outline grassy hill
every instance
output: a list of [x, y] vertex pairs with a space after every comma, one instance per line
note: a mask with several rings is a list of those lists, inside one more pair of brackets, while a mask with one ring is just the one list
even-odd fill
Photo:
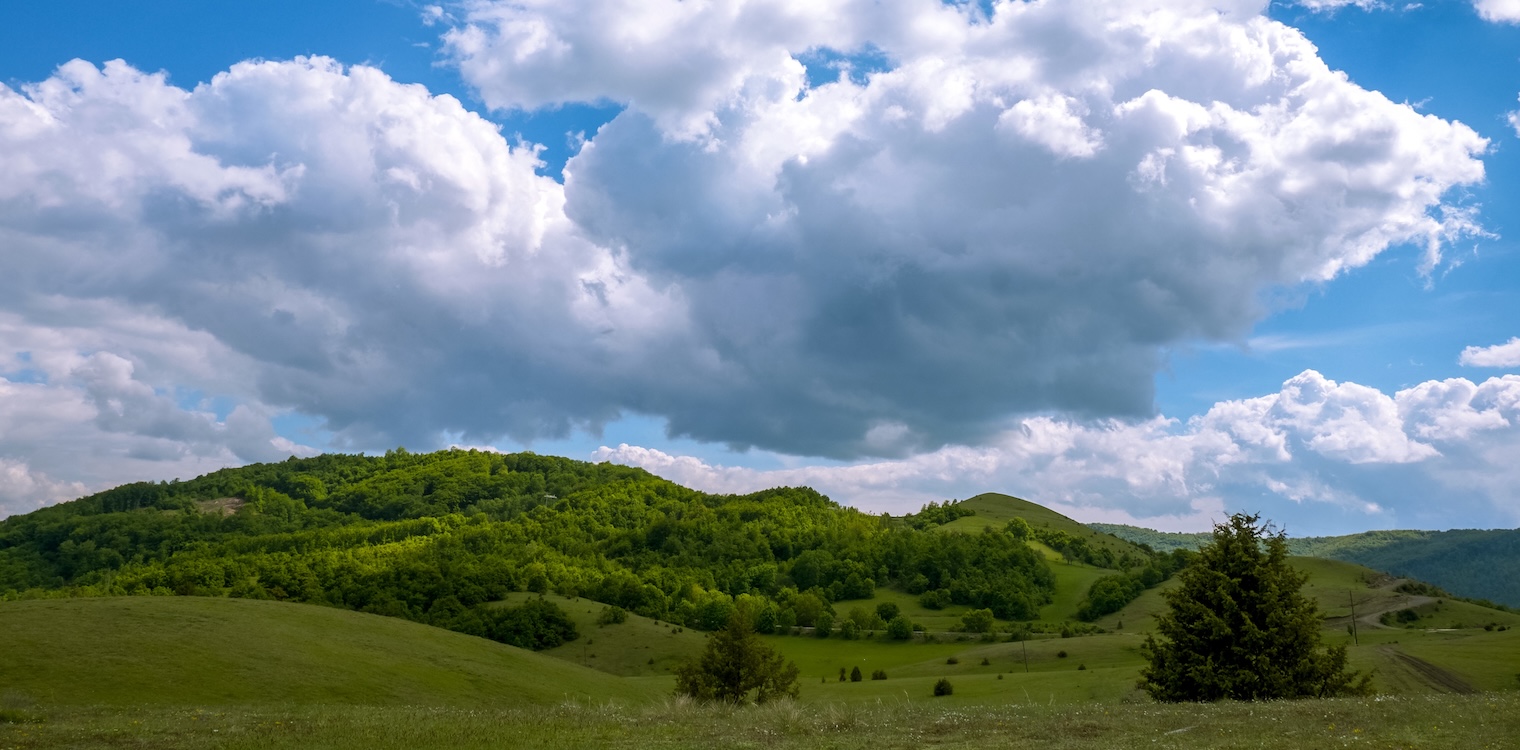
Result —
[[[1289, 549], [1295, 555], [1336, 559], [1355, 563], [1398, 576], [1408, 577], [1431, 583], [1460, 596], [1484, 599], [1513, 607], [1520, 607], [1520, 575], [1493, 575], [1494, 571], [1520, 570], [1520, 529], [1513, 530], [1373, 531], [1341, 536], [1289, 538]], [[1171, 533], [1115, 524], [1091, 524], [1092, 529], [1163, 551], [1174, 549], [1196, 549], [1211, 539], [1208, 533]]]
[[939, 527], [942, 531], [977, 531], [985, 527], [1001, 527], [1015, 518], [1022, 518], [1033, 527], [1062, 531], [1075, 537], [1086, 539], [1090, 545], [1111, 549], [1116, 556], [1127, 553], [1138, 556], [1144, 553], [1131, 542], [1081, 523], [1048, 508], [1020, 498], [998, 493], [984, 493], [961, 502], [957, 506], [974, 511], [974, 515], [966, 516]]
[[568, 699], [635, 701], [648, 697], [641, 687], [593, 670], [497, 643], [399, 619], [309, 605], [236, 599], [188, 597], [127, 597], [0, 601], [0, 690], [6, 700], [69, 705], [134, 705], [327, 704], [501, 706], [556, 703]]

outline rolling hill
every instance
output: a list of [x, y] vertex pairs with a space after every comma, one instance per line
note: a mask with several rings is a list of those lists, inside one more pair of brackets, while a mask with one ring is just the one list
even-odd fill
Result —
[[[1511, 607], [1520, 607], [1520, 575], [1495, 575], [1495, 571], [1520, 571], [1520, 529], [1513, 530], [1373, 531], [1341, 536], [1289, 538], [1289, 549], [1295, 555], [1329, 558], [1352, 562], [1394, 575], [1413, 578], [1434, 584], [1458, 596], [1487, 600]], [[1162, 532], [1130, 526], [1110, 524], [1091, 524], [1093, 529], [1159, 550], [1194, 549], [1209, 540], [1210, 534], [1186, 534]]]
[[183, 705], [326, 704], [471, 706], [544, 705], [571, 699], [633, 702], [649, 697], [647, 690], [603, 673], [521, 649], [400, 619], [301, 604], [226, 598], [182, 597], [116, 597], [52, 599], [0, 602], [0, 628], [5, 644], [0, 650], [0, 689], [8, 700], [57, 705]]

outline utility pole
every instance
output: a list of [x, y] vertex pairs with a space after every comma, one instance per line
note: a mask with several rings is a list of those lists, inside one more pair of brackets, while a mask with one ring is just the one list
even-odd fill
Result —
[[1353, 636], [1354, 645], [1360, 646], [1357, 632], [1357, 620], [1355, 606], [1354, 595], [1352, 591], [1348, 589], [1348, 598], [1351, 608], [1351, 633]]

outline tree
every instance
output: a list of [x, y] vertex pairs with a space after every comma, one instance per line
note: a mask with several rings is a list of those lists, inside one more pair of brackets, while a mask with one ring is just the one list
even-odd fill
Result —
[[676, 692], [703, 701], [736, 704], [751, 701], [761, 703], [784, 697], [796, 698], [799, 669], [794, 663], [785, 661], [777, 651], [760, 641], [753, 628], [753, 614], [737, 608], [731, 615], [726, 626], [710, 634], [706, 650], [696, 659], [682, 664], [676, 671]]
[[1150, 662], [1142, 671], [1142, 687], [1154, 698], [1165, 701], [1259, 700], [1365, 694], [1371, 678], [1346, 670], [1346, 647], [1320, 648], [1321, 617], [1314, 602], [1299, 592], [1308, 577], [1289, 566], [1285, 534], [1261, 523], [1258, 515], [1236, 514], [1214, 528], [1212, 541], [1199, 551], [1194, 563], [1178, 573], [1179, 586], [1163, 594], [1170, 608], [1156, 619], [1160, 640], [1150, 635], [1141, 649]]
[[913, 637], [913, 627], [911, 621], [904, 615], [899, 614], [893, 618], [887, 625], [887, 633], [893, 640], [907, 640]]

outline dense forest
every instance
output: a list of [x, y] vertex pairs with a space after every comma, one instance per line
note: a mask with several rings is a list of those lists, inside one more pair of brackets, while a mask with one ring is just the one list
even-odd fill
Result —
[[[1030, 531], [1015, 524], [968, 534], [934, 530], [962, 512], [945, 503], [905, 517], [875, 516], [840, 506], [809, 488], [779, 488], [746, 495], [712, 495], [688, 489], [633, 468], [536, 455], [454, 450], [418, 455], [399, 449], [382, 456], [330, 455], [222, 470], [188, 481], [132, 484], [0, 522], [0, 598], [60, 595], [206, 595], [303, 601], [395, 616], [530, 646], [575, 637], [542, 608], [507, 610], [487, 606], [512, 591], [549, 592], [584, 597], [646, 616], [709, 631], [722, 625], [741, 597], [753, 599], [762, 629], [812, 624], [842, 600], [869, 599], [880, 586], [940, 593], [947, 602], [985, 608], [1003, 620], [1034, 620], [1055, 589], [1049, 566], [1023, 540]], [[1133, 580], [1152, 582], [1149, 561], [1134, 560]]]

